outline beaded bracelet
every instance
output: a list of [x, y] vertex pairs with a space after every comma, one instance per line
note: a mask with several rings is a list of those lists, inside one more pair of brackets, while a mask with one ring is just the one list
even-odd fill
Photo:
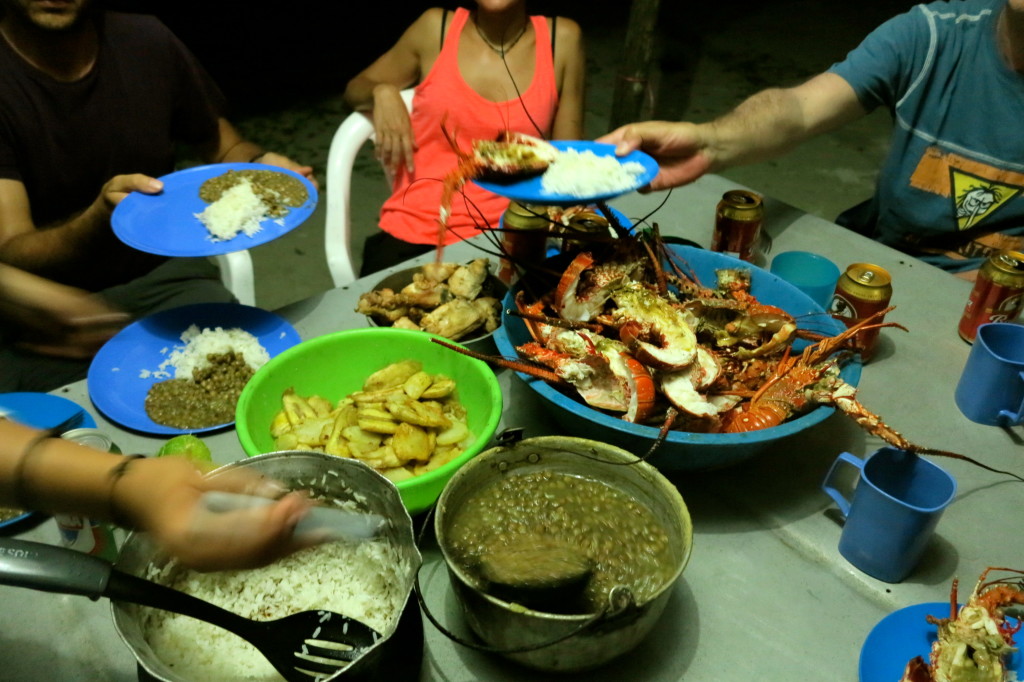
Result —
[[133, 461], [145, 457], [145, 455], [137, 454], [123, 456], [122, 460], [107, 473], [111, 481], [108, 494], [108, 507], [109, 513], [108, 518], [119, 526], [126, 527], [129, 525], [119, 518], [114, 502], [114, 494], [116, 486], [119, 481], [125, 474]]
[[12, 478], [12, 497], [16, 507], [26, 511], [32, 511], [30, 503], [25, 496], [24, 473], [27, 462], [44, 441], [54, 438], [55, 434], [48, 430], [33, 437], [23, 451], [21, 456], [15, 466]]

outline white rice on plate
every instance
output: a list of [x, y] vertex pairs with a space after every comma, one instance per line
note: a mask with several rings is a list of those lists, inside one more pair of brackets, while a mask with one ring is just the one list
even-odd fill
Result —
[[636, 186], [636, 178], [643, 174], [644, 166], [636, 161], [624, 162], [613, 156], [600, 156], [589, 150], [566, 149], [559, 154], [556, 159], [547, 169], [541, 178], [542, 193], [550, 195], [565, 195], [581, 197], [591, 197], [630, 190]]
[[[328, 610], [359, 620], [387, 636], [395, 630], [406, 595], [401, 588], [409, 568], [400, 558], [394, 546], [385, 541], [351, 542], [340, 541], [323, 544], [300, 551], [263, 568], [249, 570], [199, 573], [170, 564], [161, 569], [152, 568], [146, 577], [215, 604], [242, 616], [256, 620], [272, 620], [306, 610]], [[179, 676], [194, 682], [233, 680], [283, 680], [280, 675], [255, 647], [228, 631], [192, 618], [156, 609], [144, 609], [143, 632], [153, 652]]]
[[260, 222], [269, 215], [270, 207], [255, 193], [251, 182], [243, 177], [238, 183], [223, 192], [220, 198], [207, 206], [201, 213], [194, 214], [208, 230], [212, 241], [222, 241], [233, 239], [240, 231], [250, 237], [261, 230]]
[[192, 380], [193, 369], [206, 367], [209, 363], [207, 357], [211, 354], [224, 354], [233, 351], [242, 355], [247, 365], [255, 371], [264, 365], [270, 358], [269, 354], [256, 337], [241, 328], [225, 329], [221, 327], [199, 329], [198, 325], [192, 324], [179, 336], [185, 345], [174, 347], [167, 358], [160, 364], [157, 371], [142, 370], [141, 379], [153, 376], [160, 378], [170, 378], [169, 368], [174, 370], [174, 378]]

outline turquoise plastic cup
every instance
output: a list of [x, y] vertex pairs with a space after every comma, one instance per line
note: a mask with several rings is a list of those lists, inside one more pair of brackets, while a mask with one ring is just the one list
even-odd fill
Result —
[[827, 310], [835, 289], [840, 273], [839, 267], [827, 258], [814, 253], [803, 251], [787, 251], [774, 256], [770, 266], [770, 272], [791, 284], [806, 294], [824, 310]]

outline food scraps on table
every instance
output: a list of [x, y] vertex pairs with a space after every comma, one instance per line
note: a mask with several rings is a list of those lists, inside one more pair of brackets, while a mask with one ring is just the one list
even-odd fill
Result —
[[457, 399], [455, 381], [445, 375], [424, 373], [421, 363], [410, 359], [390, 364], [370, 375], [361, 389], [334, 403], [320, 395], [301, 396], [289, 388], [282, 396], [282, 409], [273, 417], [270, 429], [278, 450], [305, 450], [358, 459], [373, 467], [395, 482], [431, 471], [455, 459], [465, 448], [472, 436], [467, 424], [465, 409]]
[[485, 295], [484, 289], [490, 270], [490, 260], [481, 257], [464, 266], [454, 263], [432, 263], [425, 265], [412, 276], [412, 282], [397, 292], [390, 288], [383, 288], [364, 293], [359, 298], [355, 311], [372, 317], [380, 324], [400, 328], [426, 331], [453, 340], [463, 339], [480, 330], [490, 334], [500, 325], [500, 301], [492, 296]]

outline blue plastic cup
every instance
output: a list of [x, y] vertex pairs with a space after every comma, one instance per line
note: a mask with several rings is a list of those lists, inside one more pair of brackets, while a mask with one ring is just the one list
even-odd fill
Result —
[[[840, 453], [825, 478], [821, 488], [836, 502], [846, 521], [839, 542], [839, 553], [861, 571], [884, 582], [895, 583], [902, 581], [916, 566], [944, 510], [953, 500], [956, 490], [956, 480], [939, 466], [912, 453], [886, 446], [862, 460], [846, 452]], [[851, 502], [833, 485], [843, 462], [861, 471]]]
[[776, 255], [771, 262], [770, 272], [791, 284], [806, 294], [826, 311], [834, 293], [840, 270], [832, 261], [820, 255], [804, 251], [788, 251]]
[[955, 391], [955, 402], [962, 413], [969, 419], [975, 422], [990, 425], [1014, 426], [1024, 423], [1024, 326], [1016, 323], [985, 323], [978, 327], [975, 340]]

